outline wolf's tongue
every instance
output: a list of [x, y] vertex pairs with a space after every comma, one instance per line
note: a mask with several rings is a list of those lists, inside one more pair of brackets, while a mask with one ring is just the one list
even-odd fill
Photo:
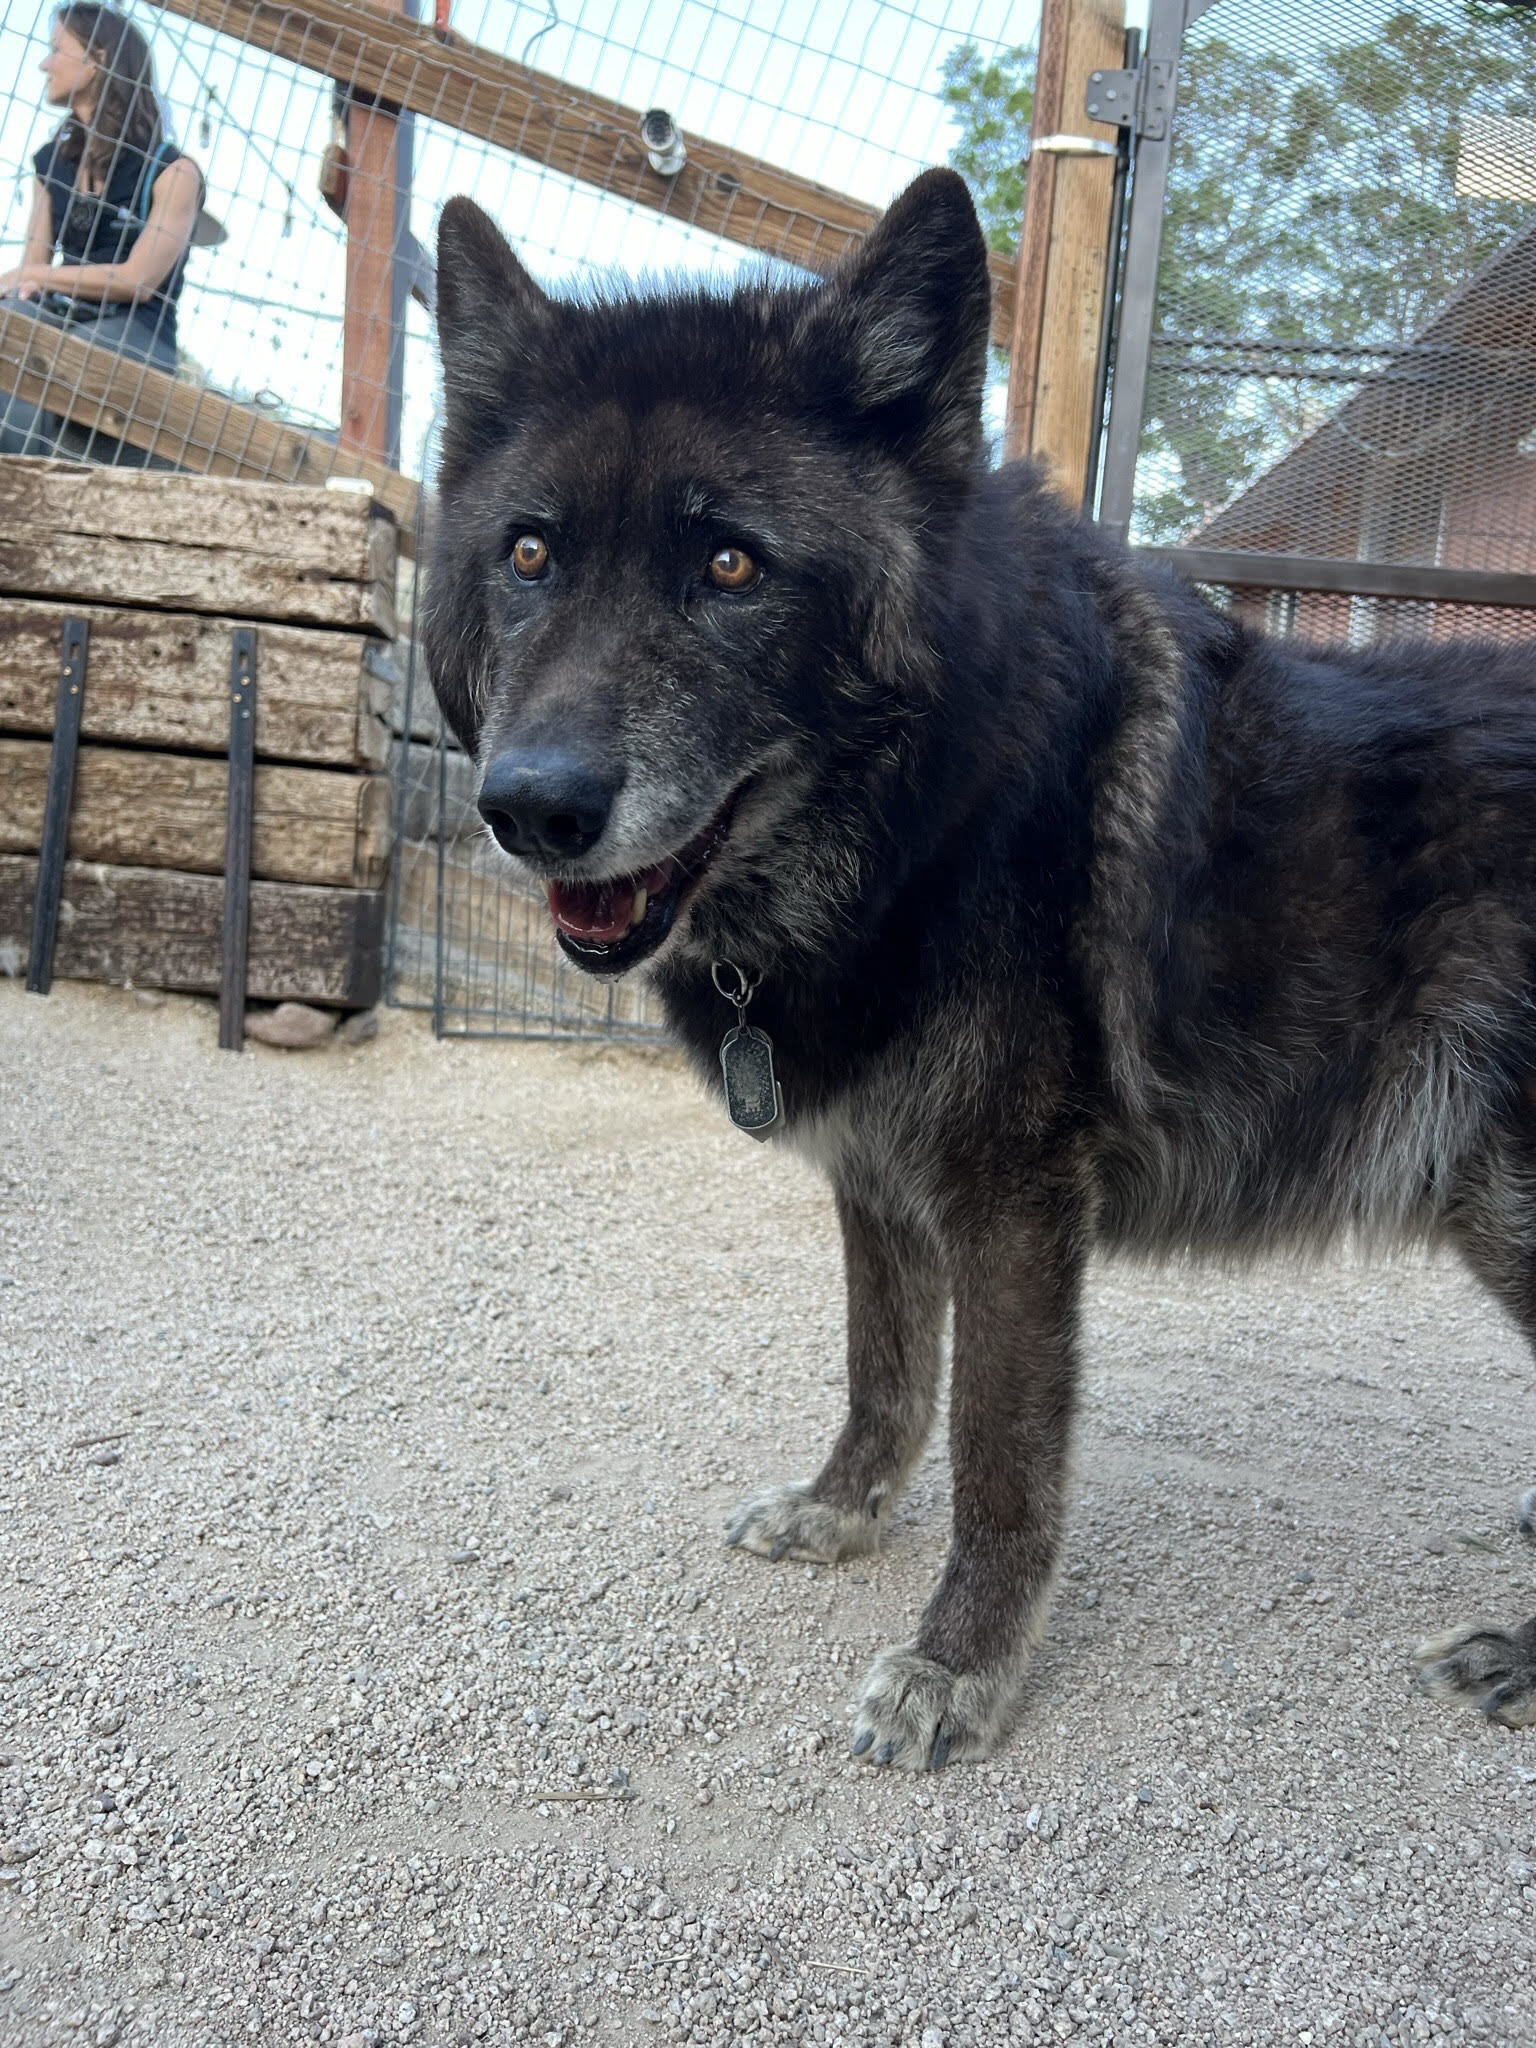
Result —
[[608, 942], [622, 937], [629, 928], [636, 898], [636, 882], [630, 878], [598, 883], [552, 882], [547, 885], [547, 899], [553, 920], [560, 929], [575, 938]]

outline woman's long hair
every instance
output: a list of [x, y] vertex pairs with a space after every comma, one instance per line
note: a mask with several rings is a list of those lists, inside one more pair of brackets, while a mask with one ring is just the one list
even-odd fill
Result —
[[89, 122], [83, 122], [72, 112], [59, 137], [59, 151], [65, 162], [82, 163], [88, 180], [105, 182], [121, 149], [129, 149], [149, 157], [164, 137], [164, 125], [154, 80], [152, 56], [147, 39], [128, 19], [109, 6], [76, 2], [58, 8], [57, 23], [84, 47], [99, 69], [99, 88]]

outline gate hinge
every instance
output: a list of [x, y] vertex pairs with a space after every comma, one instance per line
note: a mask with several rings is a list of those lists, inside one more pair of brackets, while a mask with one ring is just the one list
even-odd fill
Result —
[[1174, 69], [1172, 62], [1146, 60], [1135, 70], [1095, 70], [1090, 76], [1084, 105], [1089, 118], [1130, 130], [1136, 136], [1152, 140], [1164, 140], [1168, 130], [1168, 115]]

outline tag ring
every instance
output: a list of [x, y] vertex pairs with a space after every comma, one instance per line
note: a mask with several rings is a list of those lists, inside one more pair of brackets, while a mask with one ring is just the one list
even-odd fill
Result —
[[[738, 1009], [744, 1009], [751, 999], [760, 983], [761, 974], [750, 977], [735, 962], [717, 961], [711, 965], [711, 976], [713, 984], [720, 995]], [[723, 976], [734, 977], [735, 987], [728, 986]]]

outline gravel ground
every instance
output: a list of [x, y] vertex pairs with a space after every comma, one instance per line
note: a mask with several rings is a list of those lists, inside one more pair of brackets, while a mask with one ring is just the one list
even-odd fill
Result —
[[1407, 1675], [1414, 1640], [1454, 1620], [1530, 1612], [1533, 1570], [1512, 1522], [1536, 1437], [1533, 1366], [1512, 1332], [1449, 1265], [1097, 1275], [1067, 1568], [1020, 1734], [995, 1763], [917, 1779], [877, 1773], [847, 1758], [848, 1698], [871, 1653], [907, 1631], [944, 1554], [947, 1481], [938, 1451], [923, 1464], [883, 1557], [857, 1568], [771, 1567], [722, 1547], [724, 1513], [749, 1486], [810, 1470], [839, 1417], [840, 1283], [829, 1198], [805, 1169], [732, 1134], [667, 1055], [433, 1041], [417, 1019], [392, 1014], [366, 1049], [219, 1055], [211, 1006], [60, 985], [48, 1002], [0, 985], [0, 1097], [4, 1103], [0, 1348], [6, 1415], [0, 1499], [0, 2040], [218, 2048], [238, 2042], [646, 2044], [1361, 2043], [1536, 2042], [1536, 1742], [1426, 1701]]

